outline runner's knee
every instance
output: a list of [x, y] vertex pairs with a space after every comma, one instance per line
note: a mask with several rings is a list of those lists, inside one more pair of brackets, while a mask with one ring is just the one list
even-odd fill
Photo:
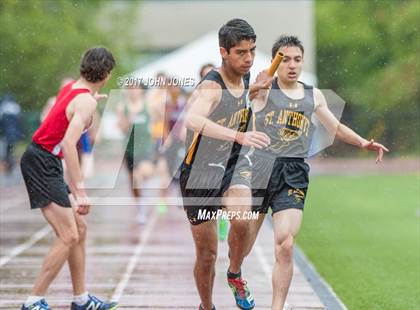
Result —
[[202, 247], [204, 248], [197, 249], [197, 260], [201, 265], [210, 267], [214, 265], [216, 263], [217, 255], [217, 251], [216, 249], [206, 248]]
[[79, 234], [77, 230], [76, 229], [72, 229], [66, 232], [62, 234], [64, 235], [59, 236], [59, 238], [67, 247], [71, 248], [78, 244], [79, 242]]
[[277, 261], [281, 259], [286, 259], [291, 260], [293, 257], [293, 251], [294, 239], [293, 235], [291, 233], [287, 234], [282, 238], [276, 238], [275, 243], [275, 256]]

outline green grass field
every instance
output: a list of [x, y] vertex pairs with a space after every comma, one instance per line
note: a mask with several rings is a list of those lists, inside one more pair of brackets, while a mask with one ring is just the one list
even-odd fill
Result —
[[298, 244], [313, 263], [321, 275], [332, 287], [349, 309], [379, 309], [384, 310], [404, 309], [420, 309], [420, 177], [415, 175], [407, 176], [360, 176], [356, 177], [340, 176], [320, 176], [312, 177], [305, 209], [303, 226], [298, 239]]

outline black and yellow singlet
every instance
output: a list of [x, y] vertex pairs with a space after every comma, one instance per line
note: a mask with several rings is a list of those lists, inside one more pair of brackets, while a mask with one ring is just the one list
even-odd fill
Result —
[[[246, 132], [251, 116], [251, 110], [247, 102], [247, 98], [249, 83], [249, 74], [243, 77], [244, 85], [244, 90], [241, 96], [235, 98], [227, 87], [218, 71], [212, 70], [204, 77], [200, 83], [206, 80], [214, 81], [220, 85], [222, 89], [222, 95], [220, 101], [208, 117], [208, 119], [220, 125], [237, 131]], [[190, 165], [194, 162], [194, 165], [207, 166], [212, 164], [223, 165], [225, 168], [229, 159], [238, 155], [241, 150], [241, 145], [233, 142], [210, 138], [201, 134], [201, 133], [188, 130], [186, 142], [187, 153], [183, 164]]]
[[300, 99], [293, 99], [287, 96], [279, 87], [276, 79], [274, 79], [272, 85], [268, 98], [267, 103], [263, 110], [255, 113], [255, 130], [265, 132], [270, 138], [271, 142], [269, 146], [262, 150], [256, 150], [256, 153], [265, 153], [277, 158], [280, 157], [293, 157], [304, 158], [308, 157], [311, 142], [315, 127], [311, 120], [314, 109], [313, 87], [302, 83], [304, 88], [304, 96]]

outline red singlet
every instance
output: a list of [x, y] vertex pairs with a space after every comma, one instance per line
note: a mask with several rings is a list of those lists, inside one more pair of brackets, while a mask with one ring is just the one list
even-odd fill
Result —
[[71, 89], [75, 81], [72, 81], [60, 90], [57, 96], [55, 103], [45, 119], [34, 134], [32, 140], [34, 142], [54, 155], [63, 159], [63, 155], [60, 144], [65, 134], [69, 124], [66, 114], [66, 109], [69, 103], [78, 95], [82, 93], [89, 93], [89, 90], [85, 88]]

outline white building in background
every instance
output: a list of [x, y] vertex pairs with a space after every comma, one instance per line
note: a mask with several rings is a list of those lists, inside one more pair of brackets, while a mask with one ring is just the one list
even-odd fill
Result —
[[[305, 0], [293, 1], [197, 1], [191, 0], [156, 1], [144, 0], [139, 6], [138, 21], [133, 23], [135, 44], [139, 51], [145, 54], [156, 54], [157, 56], [141, 64], [138, 69], [127, 76], [146, 79], [155, 77], [157, 72], [164, 72], [169, 75], [181, 78], [192, 78], [198, 81], [198, 73], [201, 66], [206, 63], [212, 63], [218, 66], [222, 63], [219, 52], [217, 31], [224, 23], [233, 18], [241, 18], [247, 20], [253, 27], [257, 35], [257, 50], [253, 68], [251, 72], [251, 81], [258, 72], [268, 67], [271, 59], [271, 47], [275, 40], [282, 34], [293, 34], [298, 36], [304, 44], [305, 50], [305, 61], [301, 80], [306, 83], [316, 85], [315, 64], [315, 43], [314, 2]], [[122, 135], [116, 126], [115, 115], [111, 111], [104, 116], [102, 130], [103, 136], [108, 139], [120, 139]], [[115, 4], [123, 5], [123, 1]]]
[[[140, 67], [140, 68], [128, 76], [144, 80], [155, 77], [157, 73], [162, 72], [181, 79], [186, 79], [191, 78], [195, 80], [194, 86], [199, 82], [199, 70], [202, 65], [206, 63], [212, 63], [218, 66], [221, 62], [221, 58], [218, 45], [218, 35], [217, 31], [213, 31], [187, 44], [182, 47]], [[251, 72], [251, 79], [255, 78], [258, 73], [268, 67], [271, 61], [271, 55], [262, 51], [257, 48], [256, 54]], [[301, 81], [312, 85], [316, 83], [316, 76], [305, 71], [301, 74]]]
[[171, 1], [146, 1], [141, 2], [138, 23], [133, 26], [135, 30], [136, 44], [140, 51], [153, 52], [172, 51], [200, 38], [209, 33], [219, 29], [225, 22], [233, 18], [242, 18], [248, 21], [253, 27], [257, 35], [257, 45], [258, 51], [267, 55], [271, 55], [271, 47], [274, 41], [282, 34], [295, 34], [301, 39], [305, 47], [305, 58], [304, 71], [310, 74], [315, 74], [315, 37], [314, 14], [314, 2], [301, 0], [297, 1], [184, 1], [177, 0]]

